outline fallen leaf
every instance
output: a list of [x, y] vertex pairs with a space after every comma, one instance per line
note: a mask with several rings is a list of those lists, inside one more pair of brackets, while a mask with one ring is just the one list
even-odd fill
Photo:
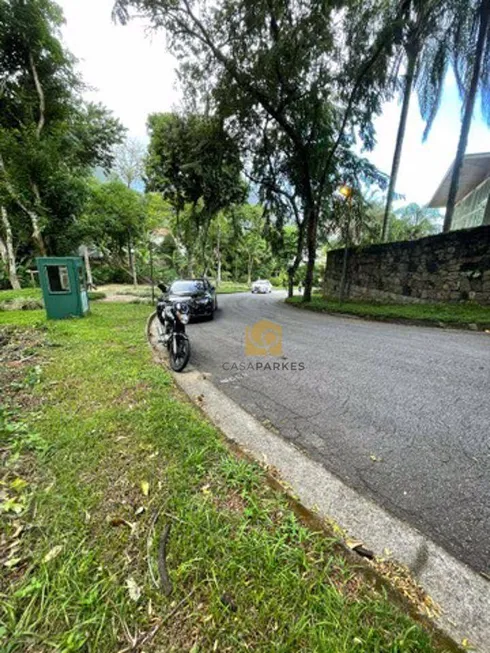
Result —
[[352, 550], [356, 548], [357, 547], [362, 546], [363, 542], [358, 540], [355, 540], [348, 538], [345, 541], [345, 542], [348, 548]]
[[144, 496], [148, 496], [150, 486], [148, 481], [145, 480], [141, 482], [141, 488], [144, 495]]
[[19, 491], [25, 488], [28, 484], [25, 480], [18, 477], [15, 480], [10, 483], [10, 487], [16, 491]]
[[43, 561], [45, 563], [50, 561], [57, 557], [61, 552], [63, 548], [61, 545], [58, 545], [54, 547], [44, 556]]
[[12, 498], [8, 498], [8, 499], [0, 504], [0, 512], [6, 512], [4, 513], [12, 512], [18, 515], [24, 510], [24, 505]]
[[129, 522], [123, 518], [119, 517], [113, 517], [108, 520], [110, 525], [115, 527], [125, 525], [131, 527], [131, 526], [130, 522]]
[[135, 511], [135, 515], [139, 516], [141, 514], [145, 511], [145, 508], [143, 506], [139, 506]]
[[370, 458], [373, 462], [377, 462], [378, 460], [378, 459], [373, 453], [372, 455], [371, 453]]
[[138, 601], [141, 595], [141, 589], [137, 584], [135, 580], [131, 577], [129, 577], [126, 581], [126, 585], [128, 589], [129, 595], [132, 600], [136, 602]]

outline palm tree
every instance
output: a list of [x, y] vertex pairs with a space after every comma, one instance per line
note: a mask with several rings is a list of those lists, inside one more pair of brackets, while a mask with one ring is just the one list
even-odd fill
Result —
[[459, 91], [464, 106], [462, 123], [456, 156], [453, 168], [443, 228], [445, 232], [450, 230], [456, 202], [462, 165], [467, 146], [469, 132], [474, 111], [476, 96], [480, 90], [482, 101], [482, 115], [490, 126], [490, 0], [454, 0], [453, 47], [454, 68]]
[[405, 59], [406, 69], [403, 85], [403, 100], [394, 154], [382, 228], [382, 240], [387, 242], [389, 233], [389, 224], [404, 140], [411, 96], [415, 84], [421, 76], [433, 75], [434, 71], [427, 68], [423, 63], [426, 58], [426, 52], [434, 49], [434, 45], [439, 41], [436, 36], [439, 31], [443, 17], [443, 2], [439, 0], [403, 0], [403, 6], [401, 36], [401, 46], [395, 65], [395, 72], [399, 70], [401, 64]]

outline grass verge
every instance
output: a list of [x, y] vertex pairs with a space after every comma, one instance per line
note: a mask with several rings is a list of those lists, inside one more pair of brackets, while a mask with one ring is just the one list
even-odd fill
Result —
[[[25, 288], [18, 290], [6, 290], [0, 291], [0, 310], [35, 310], [44, 306], [41, 288]], [[105, 293], [98, 291], [88, 291], [88, 298], [92, 301], [105, 298]]]
[[325, 299], [320, 295], [313, 295], [311, 302], [303, 303], [301, 295], [286, 299], [287, 303], [302, 308], [314, 311], [333, 314], [338, 313], [356, 315], [361, 317], [382, 320], [426, 324], [434, 326], [451, 326], [467, 328], [471, 325], [475, 328], [481, 330], [490, 329], [490, 306], [483, 306], [473, 303], [451, 304], [380, 304], [350, 300], [342, 303], [335, 299]]
[[227, 281], [222, 281], [218, 287], [217, 285], [216, 292], [218, 294], [227, 294], [236, 293], [249, 292], [250, 288], [248, 284], [239, 283], [235, 282]]
[[[3, 531], [0, 554], [4, 572], [0, 580], [0, 647], [4, 653], [58, 651], [193, 651], [362, 652], [426, 652], [438, 650], [431, 636], [399, 609], [341, 554], [335, 541], [301, 523], [283, 494], [267, 485], [261, 467], [233, 456], [216, 430], [203, 420], [198, 410], [179, 396], [168, 373], [154, 363], [143, 332], [149, 308], [136, 305], [100, 304], [86, 318], [47, 323], [42, 311], [0, 313], [2, 407], [0, 429], [3, 466], [1, 482], [0, 515]], [[166, 559], [172, 588], [168, 598], [161, 587], [162, 536], [171, 524]]]

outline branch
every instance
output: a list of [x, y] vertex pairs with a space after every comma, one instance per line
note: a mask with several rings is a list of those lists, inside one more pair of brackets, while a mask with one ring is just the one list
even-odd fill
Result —
[[3, 174], [5, 187], [11, 198], [31, 219], [34, 214], [37, 219], [37, 215], [24, 204], [15, 190], [13, 185], [8, 177], [8, 173], [6, 169], [2, 154], [0, 152], [0, 172]]
[[43, 89], [39, 79], [33, 56], [31, 51], [29, 51], [29, 61], [36, 89], [39, 99], [39, 118], [36, 130], [36, 134], [38, 139], [39, 139], [43, 128], [45, 123], [45, 98]]
[[183, 0], [187, 14], [199, 32], [193, 31], [184, 21], [177, 17], [176, 20], [185, 32], [196, 37], [202, 43], [208, 47], [216, 58], [225, 68], [235, 81], [249, 92], [262, 106], [269, 115], [282, 127], [284, 131], [302, 154], [306, 153], [304, 144], [300, 136], [282, 113], [272, 105], [267, 96], [249, 81], [246, 76], [238, 71], [235, 64], [227, 57], [223, 53], [220, 49], [216, 47], [209, 33], [203, 24], [194, 14], [189, 4], [188, 0]]

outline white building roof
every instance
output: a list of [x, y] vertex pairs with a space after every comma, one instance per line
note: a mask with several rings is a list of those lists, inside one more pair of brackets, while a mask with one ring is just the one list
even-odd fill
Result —
[[[490, 177], [490, 152], [485, 153], [477, 153], [465, 155], [463, 162], [458, 193], [456, 199], [456, 204], [462, 200], [477, 187]], [[454, 161], [428, 205], [433, 208], [445, 207], [447, 203]]]

